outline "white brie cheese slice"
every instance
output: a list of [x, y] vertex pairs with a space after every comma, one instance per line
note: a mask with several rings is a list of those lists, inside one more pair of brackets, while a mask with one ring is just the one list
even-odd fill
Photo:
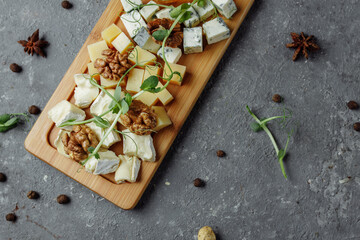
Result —
[[132, 156], [136, 156], [145, 161], [150, 161], [154, 162], [156, 159], [156, 154], [153, 142], [151, 135], [137, 135], [127, 130], [125, 130], [123, 135], [123, 151], [125, 155]]
[[141, 162], [137, 157], [133, 156], [130, 157], [125, 155], [120, 155], [117, 157], [119, 157], [121, 161], [118, 169], [116, 170], [115, 175], [115, 181], [118, 183], [122, 183], [126, 181], [131, 182], [136, 182], [136, 181], [141, 164]]
[[[105, 92], [101, 91], [101, 92], [98, 96], [93, 103], [90, 108], [90, 112], [98, 116], [105, 112], [109, 110], [109, 108], [108, 108], [112, 101], [112, 98], [108, 96]], [[116, 116], [116, 114], [114, 114], [111, 112], [102, 117], [107, 120], [111, 123], [115, 120]], [[113, 96], [114, 96], [115, 90], [113, 89], [108, 89], [107, 91]]]
[[[121, 141], [121, 139], [119, 135], [116, 131], [111, 131], [111, 132], [104, 141], [102, 145], [103, 148], [108, 148], [117, 142]], [[99, 127], [93, 122], [86, 124], [95, 134], [99, 140], [100, 142], [103, 137], [108, 129], [104, 129], [100, 127]], [[116, 130], [116, 126], [115, 124], [115, 128]]]
[[101, 158], [97, 159], [93, 156], [86, 162], [85, 166], [85, 170], [92, 173], [96, 175], [102, 174], [106, 174], [110, 173], [115, 172], [119, 165], [120, 161], [120, 160], [113, 151], [107, 151], [103, 152], [98, 152], [98, 153], [100, 157]]
[[[51, 109], [48, 112], [48, 117], [58, 126], [67, 121], [70, 120], [80, 121], [85, 119], [86, 115], [84, 111], [71, 103], [65, 100], [63, 100], [56, 105]], [[72, 130], [72, 126], [66, 126], [61, 128], [67, 130]]]
[[62, 136], [65, 134], [68, 134], [69, 136], [69, 132], [62, 130], [60, 130], [57, 137], [54, 142], [55, 147], [56, 147], [58, 152], [62, 155], [69, 158], [71, 157], [65, 152], [64, 147], [62, 140]]
[[89, 78], [90, 80], [90, 75], [86, 74], [75, 74], [74, 77], [75, 82], [77, 86], [75, 89], [74, 97], [75, 99], [75, 105], [81, 108], [86, 108], [90, 106], [90, 105], [98, 95], [99, 93], [99, 89], [91, 84]]

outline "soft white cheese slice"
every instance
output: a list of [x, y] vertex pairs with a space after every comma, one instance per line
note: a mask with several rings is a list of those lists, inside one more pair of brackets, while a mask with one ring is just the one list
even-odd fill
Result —
[[62, 140], [62, 136], [65, 134], [68, 134], [69, 136], [69, 132], [62, 130], [60, 130], [57, 137], [54, 142], [55, 147], [56, 147], [58, 152], [62, 155], [69, 158], [71, 157], [65, 152], [64, 147]]
[[99, 89], [91, 84], [89, 78], [90, 80], [90, 75], [86, 74], [75, 74], [74, 77], [75, 82], [77, 86], [75, 89], [74, 97], [75, 99], [75, 105], [81, 108], [88, 108], [98, 95], [99, 93]]
[[214, 19], [207, 22], [203, 24], [203, 28], [205, 33], [208, 44], [212, 44], [221, 41], [230, 37], [230, 30], [227, 26], [223, 19], [220, 17], [218, 17]]
[[123, 152], [125, 155], [132, 156], [136, 156], [145, 161], [150, 161], [154, 162], [156, 159], [156, 154], [153, 142], [151, 135], [137, 135], [133, 133], [132, 134], [129, 130], [125, 130], [123, 136]]
[[136, 8], [143, 3], [142, 2], [141, 0], [121, 0], [122, 5], [124, 9], [126, 12], [130, 12], [132, 10]]
[[198, 6], [198, 3], [196, 3], [193, 7], [198, 14], [200, 18], [200, 21], [204, 21], [214, 14], [215, 13], [215, 9], [213, 5], [211, 4], [210, 0], [205, 0], [205, 3], [203, 7]]
[[[48, 112], [48, 117], [58, 126], [67, 121], [70, 120], [80, 121], [85, 119], [86, 115], [84, 111], [71, 103], [65, 100], [63, 100], [56, 105], [51, 109]], [[73, 126], [67, 126], [62, 128], [63, 129], [67, 130], [71, 130]]]
[[[98, 96], [93, 103], [90, 108], [90, 112], [98, 116], [105, 112], [109, 110], [109, 106], [112, 101], [112, 98], [108, 96], [105, 92], [101, 91], [101, 92]], [[114, 114], [111, 112], [102, 117], [110, 122], [110, 123], [114, 121], [116, 117], [116, 114]], [[113, 96], [114, 96], [115, 90], [113, 89], [108, 89], [107, 91]]]
[[[166, 47], [164, 49], [165, 56], [168, 62], [173, 63], [177, 63], [182, 55], [182, 52], [180, 48], [176, 48]], [[160, 48], [157, 54], [159, 57], [163, 58], [163, 53], [162, 49], [164, 48]]]
[[130, 157], [125, 155], [120, 155], [117, 157], [119, 157], [121, 161], [118, 169], [116, 170], [115, 175], [115, 181], [118, 183], [122, 183], [126, 181], [131, 182], [136, 182], [136, 181], [141, 164], [141, 162], [137, 157], [133, 156]]
[[154, 5], [148, 5], [150, 4], [155, 4], [157, 3], [153, 1], [149, 1], [147, 4], [148, 6], [144, 6], [140, 11], [140, 13], [147, 22], [151, 21], [155, 13], [159, 10], [159, 6]]
[[225, 17], [229, 19], [237, 10], [237, 7], [234, 1], [232, 0], [212, 0], [212, 1], [221, 14]]
[[127, 31], [131, 38], [133, 38], [137, 34], [141, 27], [143, 27], [147, 28], [147, 26], [145, 22], [138, 11], [136, 10], [132, 11], [132, 12], [121, 15], [121, 17], [120, 17]]
[[[104, 141], [102, 145], [103, 148], [108, 148], [114, 144], [121, 141], [121, 137], [119, 135], [116, 131], [111, 131], [111, 132]], [[93, 122], [86, 124], [95, 134], [99, 140], [100, 142], [108, 129], [104, 129], [100, 127], [99, 127]], [[115, 124], [115, 128], [116, 130], [116, 126]]]
[[100, 157], [101, 158], [97, 159], [93, 156], [86, 162], [85, 166], [85, 170], [92, 173], [97, 175], [102, 174], [106, 174], [110, 173], [115, 172], [119, 165], [120, 161], [120, 160], [113, 151], [106, 151], [104, 152], [98, 152]]

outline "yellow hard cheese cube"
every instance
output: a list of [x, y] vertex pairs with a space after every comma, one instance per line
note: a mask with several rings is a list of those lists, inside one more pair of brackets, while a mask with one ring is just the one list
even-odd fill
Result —
[[[159, 100], [163, 103], [161, 104], [166, 105], [174, 99], [170, 92], [166, 89], [165, 89], [160, 92], [154, 94], [159, 98]], [[157, 86], [158, 87], [163, 87], [163, 85], [159, 82]]]
[[157, 116], [157, 124], [155, 128], [152, 130], [157, 131], [158, 131], [172, 124], [171, 120], [167, 114], [165, 108], [161, 106], [153, 106], [152, 108]]
[[153, 66], [149, 65], [145, 67], [144, 80], [145, 80], [151, 76], [155, 75], [156, 76], [160, 74], [160, 68], [157, 66]]
[[153, 93], [147, 92], [143, 92], [140, 96], [136, 98], [136, 100], [140, 100], [140, 101], [149, 106], [151, 106], [155, 105], [158, 101], [158, 97]]
[[102, 58], [105, 57], [101, 54], [103, 50], [109, 49], [108, 48], [107, 44], [105, 40], [98, 42], [88, 45], [88, 51], [91, 61], [94, 62], [98, 58]]
[[89, 62], [87, 66], [88, 66], [88, 73], [91, 77], [92, 75], [94, 79], [99, 80], [100, 78], [100, 76], [99, 75], [95, 75], [93, 74], [98, 74], [98, 71], [94, 66], [93, 62]]
[[102, 37], [106, 42], [109, 47], [113, 47], [114, 46], [110, 43], [122, 32], [120, 28], [114, 24], [113, 24], [111, 25], [103, 31], [102, 31], [101, 35]]
[[[182, 83], [182, 81], [185, 75], [186, 70], [186, 66], [181, 65], [172, 63], [169, 63], [170, 67], [173, 72], [179, 72], [181, 76], [181, 78], [176, 74], [173, 75], [170, 81], [170, 83], [178, 85], [181, 85]], [[171, 74], [171, 72], [168, 65], [166, 64], [165, 64], [163, 76], [163, 78], [168, 78]]]
[[153, 54], [143, 49], [138, 46], [137, 45], [129, 55], [128, 60], [133, 64], [135, 64], [137, 59], [139, 64], [142, 65], [150, 65], [154, 64], [156, 60], [156, 56]]
[[[102, 76], [100, 76], [100, 81], [101, 85], [105, 88], [115, 88], [117, 85], [119, 81], [120, 80], [115, 80], [107, 79]], [[119, 86], [123, 87], [127, 84], [126, 83], [124, 80], [123, 82], [119, 84]]]
[[141, 86], [143, 81], [144, 71], [145, 70], [141, 69], [134, 68], [129, 72], [128, 77], [126, 88], [127, 91], [131, 93], [136, 93], [140, 91], [140, 86]]
[[118, 51], [122, 54], [127, 52], [128, 50], [129, 49], [134, 46], [133, 44], [125, 34], [125, 33], [121, 32], [120, 35], [115, 38], [116, 39], [112, 41], [112, 46]]

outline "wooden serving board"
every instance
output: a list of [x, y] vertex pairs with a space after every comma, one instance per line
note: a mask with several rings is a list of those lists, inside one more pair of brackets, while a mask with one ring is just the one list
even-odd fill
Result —
[[[109, 4], [82, 47], [57, 88], [47, 104], [25, 140], [25, 148], [31, 153], [42, 160], [65, 174], [123, 209], [131, 209], [135, 207], [166, 154], [212, 74], [251, 7], [255, 0], [234, 0], [239, 10], [234, 15], [232, 20], [225, 20], [231, 31], [231, 38], [212, 45], [204, 45], [204, 53], [184, 55], [180, 59], [179, 64], [187, 66], [186, 74], [182, 86], [169, 85], [168, 89], [174, 97], [174, 100], [166, 106], [167, 112], [173, 123], [173, 125], [162, 130], [154, 135], [154, 142], [157, 155], [157, 161], [153, 163], [151, 162], [143, 162], [140, 170], [138, 179], [136, 183], [126, 183], [118, 185], [113, 182], [113, 174], [103, 176], [99, 176], [88, 173], [84, 170], [80, 170], [80, 165], [74, 161], [59, 154], [53, 144], [55, 138], [59, 130], [47, 116], [47, 112], [61, 100], [66, 100], [73, 101], [73, 94], [75, 86], [73, 78], [74, 74], [87, 72], [87, 65], [90, 61], [87, 49], [88, 45], [101, 40], [101, 33], [105, 28], [114, 23], [127, 33], [119, 17], [122, 7], [120, 0], [111, 0]], [[121, 143], [111, 148], [117, 153], [122, 152]]]

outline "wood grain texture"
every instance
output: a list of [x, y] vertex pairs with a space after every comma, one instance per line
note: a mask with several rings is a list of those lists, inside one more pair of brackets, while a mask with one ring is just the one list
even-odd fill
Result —
[[[72, 97], [75, 86], [73, 75], [79, 73], [83, 73], [87, 71], [87, 63], [90, 61], [86, 46], [101, 39], [101, 31], [113, 23], [117, 24], [125, 33], [127, 33], [119, 18], [122, 7], [119, 0], [111, 0], [107, 7], [92, 31], [55, 91], [28, 135], [24, 144], [26, 149], [32, 154], [65, 174], [123, 209], [131, 209], [135, 207], [173, 142], [205, 86], [240, 26], [253, 3], [255, 0], [234, 0], [239, 9], [232, 19], [226, 21], [231, 31], [231, 37], [227, 40], [211, 45], [205, 45], [203, 53], [197, 54], [183, 55], [178, 64], [186, 65], [187, 69], [183, 84], [183, 86], [169, 85], [168, 89], [175, 98], [170, 104], [166, 106], [167, 111], [173, 123], [173, 125], [162, 130], [158, 133], [154, 135], [154, 143], [157, 154], [157, 161], [153, 163], [143, 161], [139, 174], [137, 183], [126, 183], [118, 185], [113, 182], [113, 174], [102, 176], [98, 176], [85, 172], [85, 170], [80, 170], [80, 165], [72, 160], [58, 154], [52, 144], [58, 131], [54, 124], [47, 116], [47, 112], [60, 101], [65, 99], [73, 101]], [[122, 152], [121, 143], [111, 148], [118, 154]]]

